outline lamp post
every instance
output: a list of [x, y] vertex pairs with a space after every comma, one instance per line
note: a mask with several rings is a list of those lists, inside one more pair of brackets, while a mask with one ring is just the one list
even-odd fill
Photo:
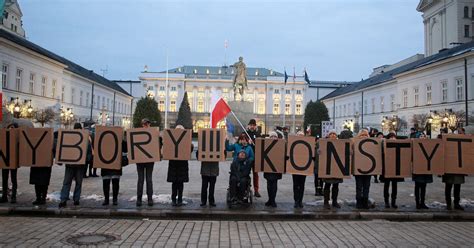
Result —
[[60, 110], [60, 114], [61, 120], [62, 120], [65, 127], [69, 126], [71, 121], [73, 120], [74, 116], [73, 109], [71, 108], [67, 108], [61, 107]]
[[430, 139], [432, 138], [431, 134], [432, 130], [432, 127], [433, 117], [430, 115], [427, 120], [426, 127], [426, 133], [430, 138]]

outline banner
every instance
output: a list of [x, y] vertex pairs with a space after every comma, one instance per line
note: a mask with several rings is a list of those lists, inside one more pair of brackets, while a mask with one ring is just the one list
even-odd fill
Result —
[[319, 157], [318, 174], [319, 178], [350, 178], [351, 166], [351, 147], [352, 143], [351, 140], [343, 139], [339, 140], [325, 139], [321, 139], [318, 141], [319, 147]]
[[19, 152], [21, 156], [19, 156], [19, 166], [44, 167], [51, 167], [53, 163], [53, 128], [26, 128], [19, 130]]
[[321, 127], [322, 132], [322, 136], [320, 137], [324, 138], [327, 137], [327, 136], [332, 129], [334, 129], [332, 121], [323, 121], [321, 122], [322, 128]]
[[96, 130], [94, 140], [94, 155], [93, 164], [94, 168], [100, 168], [107, 169], [120, 170], [121, 168], [122, 151], [123, 133], [123, 127], [116, 127], [96, 126]]
[[190, 160], [191, 158], [192, 131], [193, 130], [179, 129], [166, 129], [163, 133], [163, 159], [168, 160]]
[[444, 155], [445, 157], [444, 148], [444, 141], [440, 139], [412, 139], [413, 159], [413, 174], [431, 174], [440, 175], [444, 174]]
[[18, 168], [18, 164], [19, 160], [18, 155], [19, 143], [18, 139], [19, 129], [9, 129], [1, 128], [0, 131], [0, 169], [13, 169]]
[[361, 139], [359, 138], [352, 138], [353, 146], [353, 175], [380, 175], [382, 172], [382, 139], [370, 138]]
[[445, 173], [456, 174], [474, 174], [474, 146], [473, 141], [474, 137], [465, 135], [447, 134], [449, 135], [443, 135], [443, 140], [445, 143], [445, 155], [444, 159], [445, 163]]
[[56, 164], [70, 164], [85, 165], [86, 163], [88, 143], [89, 143], [89, 134], [88, 130], [75, 129], [69, 130], [60, 129], [58, 132], [58, 137], [56, 151]]
[[293, 136], [288, 136], [287, 154], [286, 171], [290, 174], [306, 175], [309, 176], [314, 175], [314, 162], [316, 154], [315, 147], [315, 137]]
[[285, 173], [285, 169], [286, 155], [285, 151], [286, 147], [286, 141], [281, 139], [273, 139], [257, 138], [255, 148], [255, 172], [280, 173]]
[[226, 160], [226, 152], [225, 145], [226, 133], [225, 129], [199, 129], [198, 134], [198, 160], [208, 162], [217, 162]]
[[129, 164], [157, 162], [161, 160], [160, 141], [160, 136], [158, 128], [135, 128], [133, 129], [128, 129], [126, 133], [127, 139], [127, 145]]
[[412, 176], [411, 171], [411, 161], [412, 157], [411, 140], [407, 139], [403, 140], [396, 140], [386, 139], [384, 142], [384, 161], [383, 174], [385, 178], [403, 178]]

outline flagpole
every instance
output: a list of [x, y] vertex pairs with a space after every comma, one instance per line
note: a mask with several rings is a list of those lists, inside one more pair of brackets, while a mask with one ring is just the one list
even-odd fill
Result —
[[166, 52], [166, 81], [165, 85], [166, 89], [165, 102], [165, 129], [169, 128], [168, 127], [168, 97], [169, 91], [168, 91], [169, 86], [168, 75], [168, 49]]
[[238, 122], [246, 134], [250, 140], [252, 140], [250, 136], [246, 130], [246, 129], [237, 117], [233, 111], [231, 111], [231, 112], [234, 117]]

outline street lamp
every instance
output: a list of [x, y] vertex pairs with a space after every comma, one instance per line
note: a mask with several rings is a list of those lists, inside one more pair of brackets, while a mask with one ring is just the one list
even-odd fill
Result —
[[72, 108], [68, 108], [64, 109], [65, 108], [61, 106], [60, 111], [60, 115], [61, 119], [63, 122], [65, 126], [70, 125], [70, 123], [73, 119], [74, 117], [73, 110]]

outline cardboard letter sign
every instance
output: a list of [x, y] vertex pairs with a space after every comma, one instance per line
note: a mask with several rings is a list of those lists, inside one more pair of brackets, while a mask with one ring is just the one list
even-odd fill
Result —
[[0, 129], [0, 169], [13, 169], [18, 168], [18, 137], [19, 129]]
[[458, 174], [474, 174], [474, 136], [460, 135], [450, 134], [448, 135], [443, 135], [443, 139], [445, 147], [445, 173]]
[[382, 172], [382, 139], [368, 138], [362, 139], [358, 138], [354, 138], [353, 141], [354, 146], [353, 167], [353, 175], [380, 175]]
[[271, 139], [257, 138], [255, 148], [256, 153], [255, 156], [255, 172], [280, 173], [285, 173], [285, 164], [286, 156], [285, 152], [286, 144], [285, 140], [277, 139]]
[[123, 127], [114, 127], [96, 126], [96, 131], [94, 139], [94, 159], [93, 163], [95, 168], [111, 169], [116, 170], [120, 170], [121, 168], [122, 151], [123, 133]]
[[413, 174], [433, 174], [440, 175], [444, 174], [444, 142], [439, 139], [413, 139], [412, 145], [413, 147]]
[[318, 141], [319, 143], [319, 151], [320, 149], [319, 159], [318, 176], [321, 178], [350, 178], [351, 154], [351, 140], [339, 140], [323, 139]]
[[225, 148], [225, 143], [226, 133], [224, 129], [199, 129], [198, 134], [198, 160], [201, 161], [214, 162], [225, 161], [226, 157], [225, 156], [226, 149]]
[[53, 163], [53, 130], [50, 128], [28, 128], [24, 129], [21, 129], [19, 134], [20, 138], [19, 139], [20, 150], [21, 155], [19, 158], [19, 166], [44, 167], [51, 167]]
[[126, 132], [127, 137], [128, 159], [130, 164], [143, 163], [157, 162], [161, 160], [160, 146], [159, 141], [159, 128], [133, 128], [135, 129], [130, 129]]
[[191, 130], [181, 129], [166, 129], [163, 133], [163, 159], [168, 160], [190, 160], [191, 156], [192, 132]]
[[315, 148], [315, 137], [289, 136], [288, 139], [287, 155], [288, 159], [286, 169], [286, 171], [290, 174], [306, 175], [309, 176], [314, 174], [314, 170]]
[[411, 176], [411, 161], [412, 153], [411, 144], [411, 140], [407, 139], [403, 140], [392, 140], [388, 139], [384, 141], [384, 163], [383, 174], [385, 178], [402, 178]]
[[60, 129], [58, 133], [58, 137], [56, 151], [56, 163], [67, 164], [75, 164], [82, 165], [86, 164], [87, 153], [87, 149], [89, 141], [89, 132], [86, 130], [77, 129], [69, 130]]

